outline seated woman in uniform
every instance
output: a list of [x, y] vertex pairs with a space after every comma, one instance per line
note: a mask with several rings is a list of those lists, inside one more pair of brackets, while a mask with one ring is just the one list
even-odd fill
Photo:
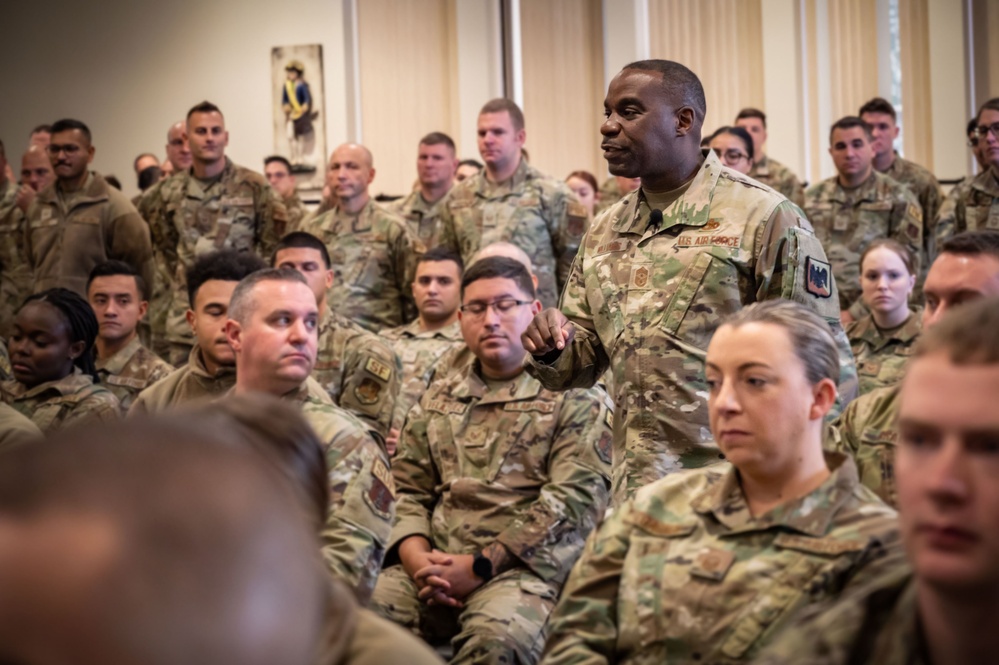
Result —
[[706, 365], [711, 429], [726, 462], [671, 475], [644, 487], [612, 514], [591, 538], [571, 574], [560, 601], [549, 621], [549, 637], [542, 662], [546, 665], [589, 662], [640, 663], [732, 663], [749, 661], [802, 607], [836, 595], [897, 563], [899, 552], [896, 513], [859, 483], [854, 461], [842, 454], [822, 452], [823, 419], [836, 399], [839, 362], [834, 338], [824, 320], [795, 302], [776, 300], [747, 306], [718, 328], [707, 350]]
[[903, 377], [905, 366], [912, 352], [914, 343], [921, 329], [921, 317], [918, 311], [910, 307], [909, 300], [916, 280], [913, 254], [909, 249], [892, 239], [878, 239], [869, 244], [861, 256], [861, 274], [862, 300], [870, 313], [847, 325], [846, 330], [857, 364], [860, 394], [895, 383]]
[[28, 297], [15, 316], [12, 335], [8, 343], [13, 379], [0, 383], [0, 399], [33, 421], [43, 433], [52, 432], [72, 423], [90, 420], [116, 421], [119, 416], [119, 403], [113, 393], [96, 383], [96, 371], [93, 358], [93, 345], [98, 332], [98, 322], [88, 302], [74, 292], [61, 288], [54, 288]]
[[754, 165], [754, 145], [751, 137], [747, 130], [741, 127], [725, 126], [718, 129], [709, 139], [709, 146], [716, 154], [724, 165], [743, 174], [748, 175]]
[[569, 174], [565, 181], [567, 186], [573, 191], [579, 201], [583, 204], [587, 211], [587, 216], [588, 220], [593, 221], [595, 207], [600, 198], [599, 190], [595, 176], [589, 172], [584, 170], [577, 170]]

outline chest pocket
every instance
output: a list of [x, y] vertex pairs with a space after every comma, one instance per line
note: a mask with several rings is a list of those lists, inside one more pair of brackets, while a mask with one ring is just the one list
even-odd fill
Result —
[[683, 272], [667, 304], [660, 327], [665, 332], [702, 351], [706, 349], [720, 319], [737, 309], [741, 305], [737, 272], [730, 264], [715, 257], [706, 251], [701, 251]]
[[35, 408], [32, 414], [31, 419], [43, 433], [48, 433], [58, 429], [60, 425], [74, 405], [61, 399], [46, 401]]
[[854, 455], [861, 483], [872, 490], [889, 505], [897, 506], [897, 491], [894, 473], [894, 462], [896, 450], [896, 432], [877, 430], [868, 428], [861, 432], [859, 445]]
[[463, 201], [452, 205], [451, 210], [454, 226], [460, 245], [460, 249], [463, 256], [469, 256], [487, 243], [481, 241], [484, 232], [483, 223], [483, 206], [473, 206], [471, 202]]
[[966, 208], [967, 230], [994, 229], [999, 229], [999, 201], [994, 201], [991, 205], [984, 203], [981, 205], [969, 206]]

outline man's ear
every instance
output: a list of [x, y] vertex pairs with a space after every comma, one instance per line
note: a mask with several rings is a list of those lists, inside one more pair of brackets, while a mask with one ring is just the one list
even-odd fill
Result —
[[225, 325], [225, 333], [227, 341], [235, 352], [239, 352], [241, 349], [241, 334], [242, 332], [240, 323], [233, 319], [228, 319]]
[[677, 126], [677, 136], [686, 136], [692, 129], [694, 122], [695, 114], [693, 109], [688, 106], [683, 106], [676, 112]]
[[195, 313], [192, 309], [188, 309], [185, 314], [185, 318], [191, 329], [193, 333], [197, 332], [195, 321]]

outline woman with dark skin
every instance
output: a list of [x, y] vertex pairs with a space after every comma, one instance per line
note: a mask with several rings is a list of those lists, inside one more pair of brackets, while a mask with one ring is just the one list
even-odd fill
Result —
[[109, 421], [118, 419], [118, 400], [110, 391], [96, 384], [93, 356], [93, 346], [98, 330], [96, 318], [88, 303], [74, 292], [59, 287], [29, 297], [17, 312], [8, 346], [13, 379], [0, 384], [0, 399], [33, 421], [43, 433], [55, 431], [75, 422], [94, 420]]

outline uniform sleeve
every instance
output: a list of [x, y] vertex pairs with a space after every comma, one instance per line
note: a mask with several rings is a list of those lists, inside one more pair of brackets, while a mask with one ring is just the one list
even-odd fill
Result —
[[967, 228], [963, 196], [966, 192], [960, 187], [955, 187], [941, 205], [933, 233], [933, 239], [930, 250], [931, 254], [929, 261], [935, 259], [940, 247], [950, 238], [963, 231]]
[[916, 258], [917, 264], [915, 274], [920, 275], [922, 266], [918, 265], [922, 260], [923, 252], [923, 233], [924, 223], [923, 210], [918, 200], [910, 190], [903, 188], [904, 197], [893, 205], [890, 222], [890, 236], [908, 248]]
[[[450, 204], [451, 197], [449, 196], [441, 206], [439, 218], [439, 227], [438, 246], [442, 246], [462, 256], [461, 250], [456, 231], [454, 218]], [[469, 257], [463, 257], [466, 261]]]
[[109, 258], [125, 261], [139, 272], [144, 280], [148, 291], [145, 295], [148, 299], [155, 277], [155, 267], [149, 226], [129, 202], [127, 211], [112, 220]]
[[587, 213], [585, 208], [578, 200], [574, 193], [561, 183], [558, 183], [552, 197], [552, 203], [549, 213], [551, 218], [548, 223], [553, 245], [553, 255], [556, 260], [556, 270], [557, 284], [560, 294], [567, 282], [587, 224]]
[[385, 555], [395, 508], [395, 489], [387, 460], [374, 440], [358, 426], [338, 428], [327, 449], [331, 498], [327, 520], [320, 534], [323, 557], [333, 574], [353, 588], [360, 602], [365, 605], [370, 599]]
[[[139, 203], [139, 213], [147, 223], [156, 260], [159, 264], [160, 273], [171, 281], [177, 272], [178, 259], [177, 248], [179, 241], [179, 233], [169, 222], [165, 203], [163, 199], [163, 187], [160, 183], [144, 195]], [[169, 288], [169, 284], [164, 284], [164, 288]]]
[[102, 389], [100, 392], [92, 395], [75, 406], [67, 415], [59, 428], [85, 423], [107, 423], [117, 421], [121, 419], [120, 403], [113, 393]]
[[262, 258], [269, 259], [281, 238], [288, 232], [288, 213], [283, 203], [271, 187], [266, 184], [262, 184], [256, 205], [256, 211], [259, 228], [259, 246], [258, 250]]
[[418, 314], [412, 292], [412, 283], [415, 278], [416, 264], [418, 258], [424, 251], [410, 232], [405, 222], [401, 221], [399, 227], [399, 232], [393, 241], [392, 250], [392, 259], [396, 282], [400, 295], [400, 301], [399, 305], [402, 315], [402, 322], [407, 323], [415, 319]]
[[588, 535], [600, 520], [607, 506], [609, 498], [611, 452], [612, 448], [611, 415], [612, 405], [609, 398], [601, 388], [565, 394], [548, 460], [549, 479], [534, 502], [505, 529], [498, 534], [496, 539], [533, 572], [546, 581], [563, 579], [579, 555]]
[[629, 501], [607, 518], [588, 540], [581, 556], [572, 571], [558, 603], [549, 619], [549, 635], [541, 661], [542, 665], [598, 665], [616, 662], [615, 651], [619, 633], [617, 612], [618, 598], [623, 567], [630, 546], [631, 528], [626, 519], [634, 507]]
[[850, 345], [839, 319], [839, 299], [831, 266], [817, 237], [805, 228], [808, 220], [800, 220], [797, 208], [787, 203], [779, 205], [762, 231], [756, 268], [756, 276], [758, 287], [757, 300], [783, 298], [800, 303], [823, 317], [829, 325], [835, 339], [840, 357], [840, 379], [838, 387], [838, 402], [834, 415], [857, 396], [859, 387], [856, 365]]
[[394, 547], [409, 536], [422, 535], [432, 542], [431, 517], [439, 498], [436, 488], [440, 482], [440, 476], [432, 460], [427, 433], [429, 418], [420, 401], [409, 413], [406, 424], [399, 440], [397, 453], [393, 461], [392, 474], [398, 494], [395, 522], [392, 529], [390, 547]]
[[349, 344], [346, 355], [340, 395], [340, 406], [351, 411], [382, 436], [387, 436], [392, 424], [392, 418], [399, 391], [402, 372], [400, 362], [392, 349], [373, 335], [355, 336]]

